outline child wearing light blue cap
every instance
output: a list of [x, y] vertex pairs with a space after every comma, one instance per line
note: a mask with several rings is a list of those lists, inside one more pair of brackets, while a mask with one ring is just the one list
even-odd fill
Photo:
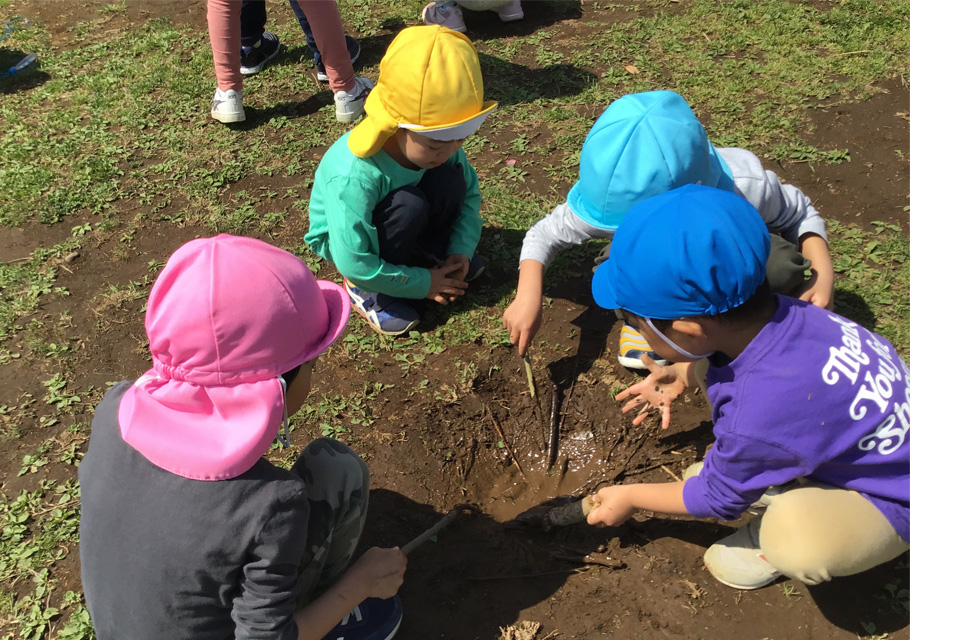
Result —
[[[566, 201], [534, 225], [525, 235], [520, 257], [520, 271], [516, 297], [504, 314], [504, 325], [522, 356], [531, 343], [542, 321], [542, 287], [544, 271], [560, 250], [599, 238], [611, 238], [627, 212], [640, 201], [688, 184], [700, 184], [739, 194], [759, 210], [769, 230], [773, 244], [768, 277], [774, 291], [798, 297], [825, 308], [832, 307], [833, 269], [829, 254], [824, 221], [805, 194], [791, 185], [782, 184], [773, 172], [765, 171], [755, 154], [740, 148], [715, 148], [690, 107], [680, 95], [671, 91], [653, 91], [624, 96], [611, 104], [592, 127], [581, 150], [579, 181], [571, 188]], [[624, 325], [621, 331], [619, 361], [629, 368], [644, 369], [642, 353], [657, 357], [639, 334]], [[660, 251], [658, 246], [646, 246], [648, 251]], [[813, 275], [808, 281], [804, 274], [809, 268]]]
[[715, 443], [701, 462], [688, 469], [681, 482], [606, 486], [589, 499], [598, 504], [587, 519], [590, 524], [619, 525], [640, 510], [734, 520], [749, 512], [759, 514], [705, 552], [705, 566], [720, 582], [739, 589], [760, 588], [783, 575], [811, 584], [861, 572], [897, 557], [910, 547], [910, 371], [888, 341], [847, 319], [813, 304], [771, 292], [765, 276], [771, 240], [763, 219], [745, 199], [717, 188], [689, 185], [640, 202], [625, 217], [612, 242], [609, 259], [597, 268], [591, 288], [599, 306], [616, 311], [657, 353], [676, 363], [662, 368], [646, 357], [651, 374], [617, 396], [625, 413], [639, 407], [636, 425], [653, 409], [661, 410], [666, 425], [671, 401], [699, 380], [711, 404]]

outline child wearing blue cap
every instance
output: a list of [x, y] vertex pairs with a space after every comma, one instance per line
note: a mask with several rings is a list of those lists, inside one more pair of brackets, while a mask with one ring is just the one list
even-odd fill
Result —
[[763, 219], [750, 203], [728, 191], [691, 184], [638, 203], [627, 215], [612, 241], [609, 259], [597, 268], [591, 288], [598, 305], [615, 311], [661, 355], [676, 363], [662, 368], [646, 358], [651, 374], [617, 396], [625, 413], [640, 407], [635, 425], [656, 407], [668, 422], [670, 402], [699, 379], [711, 404], [716, 442], [702, 462], [688, 469], [681, 482], [620, 485], [603, 488], [590, 499], [599, 504], [588, 517], [589, 524], [619, 525], [639, 510], [736, 520], [748, 511], [760, 514], [705, 551], [705, 566], [720, 582], [739, 589], [761, 588], [783, 574], [810, 584], [860, 572], [897, 557], [909, 548], [910, 516], [910, 372], [888, 341], [847, 319], [802, 300], [772, 293], [764, 276], [771, 240]]
[[[624, 96], [610, 104], [591, 129], [580, 154], [580, 177], [569, 193], [566, 201], [534, 225], [525, 235], [520, 257], [519, 279], [516, 297], [504, 314], [504, 325], [522, 356], [531, 343], [542, 321], [542, 287], [544, 271], [560, 250], [599, 238], [611, 238], [627, 212], [639, 201], [688, 184], [702, 184], [735, 193], [748, 200], [761, 214], [771, 234], [773, 248], [767, 274], [774, 291], [806, 300], [824, 308], [832, 307], [833, 269], [829, 254], [824, 221], [805, 194], [791, 185], [782, 184], [773, 172], [765, 171], [755, 154], [740, 148], [715, 148], [685, 99], [671, 91], [653, 91]], [[646, 369], [641, 356], [645, 352], [658, 359], [639, 334], [624, 324], [620, 337], [619, 363], [631, 368]], [[647, 251], [660, 251], [658, 246], [646, 246]], [[804, 274], [809, 268], [813, 275], [808, 281]]]

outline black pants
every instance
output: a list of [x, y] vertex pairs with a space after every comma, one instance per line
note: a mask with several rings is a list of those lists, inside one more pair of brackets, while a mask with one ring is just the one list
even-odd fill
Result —
[[461, 212], [466, 197], [466, 184], [461, 166], [444, 163], [439, 167], [426, 171], [418, 185], [399, 188], [389, 193], [373, 210], [373, 223], [377, 229], [381, 259], [392, 264], [416, 266], [419, 248], [442, 261], [448, 254], [447, 248], [452, 229]]
[[[261, 38], [265, 29], [267, 18], [265, 0], [242, 0], [241, 9], [241, 46], [247, 47], [254, 46]], [[297, 0], [289, 0], [290, 5], [294, 12], [304, 33], [307, 44], [314, 56], [315, 65], [320, 55], [308, 22]]]

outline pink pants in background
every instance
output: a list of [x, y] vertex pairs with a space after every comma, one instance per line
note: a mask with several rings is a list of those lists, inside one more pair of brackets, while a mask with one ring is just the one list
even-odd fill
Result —
[[[331, 89], [334, 93], [353, 89], [355, 83], [353, 69], [346, 46], [339, 10], [334, 0], [300, 0], [299, 4], [307, 19], [328, 76]], [[241, 91], [243, 78], [240, 72], [240, 20], [241, 0], [207, 0], [207, 21], [218, 88], [224, 91], [232, 90]]]

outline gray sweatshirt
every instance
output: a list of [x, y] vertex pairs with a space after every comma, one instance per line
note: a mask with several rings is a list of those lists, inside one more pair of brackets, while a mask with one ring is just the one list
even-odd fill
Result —
[[[734, 191], [749, 201], [759, 212], [770, 230], [797, 244], [800, 236], [806, 233], [814, 233], [826, 239], [825, 223], [806, 195], [794, 186], [781, 183], [776, 174], [763, 168], [761, 162], [753, 153], [741, 148], [718, 148], [717, 152], [730, 168], [734, 183]], [[591, 239], [612, 238], [615, 230], [599, 228], [583, 220], [564, 202], [532, 226], [523, 239], [520, 261], [531, 259], [548, 266], [560, 250], [583, 244]]]
[[119, 401], [131, 383], [126, 381], [111, 388], [96, 409], [88, 451], [79, 468], [81, 491], [80, 555], [83, 588], [98, 640], [295, 640], [299, 634], [292, 617], [298, 592], [297, 569], [306, 544], [309, 506], [303, 483], [297, 476], [262, 459], [243, 475], [222, 482], [185, 479], [155, 466], [122, 439], [118, 419]]

